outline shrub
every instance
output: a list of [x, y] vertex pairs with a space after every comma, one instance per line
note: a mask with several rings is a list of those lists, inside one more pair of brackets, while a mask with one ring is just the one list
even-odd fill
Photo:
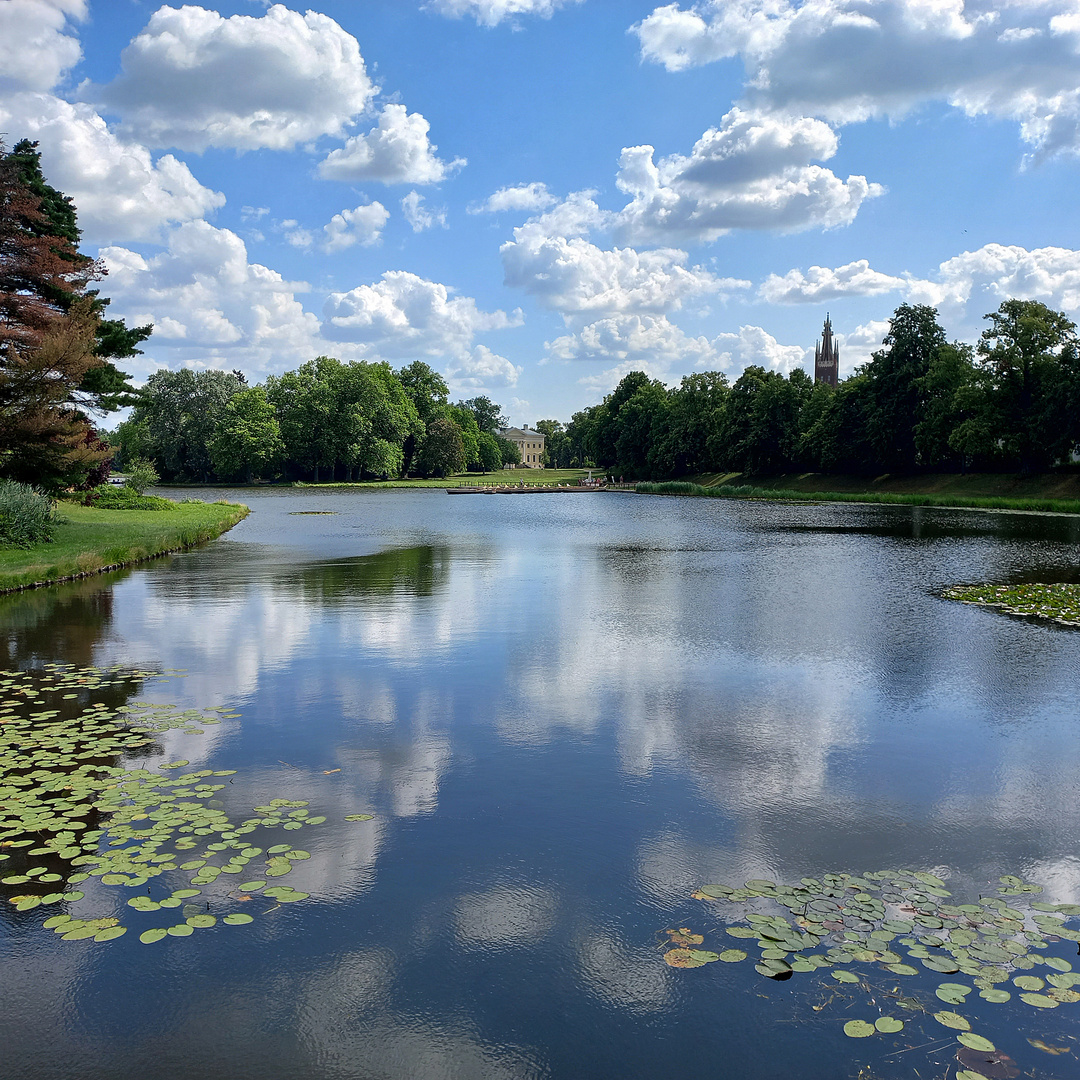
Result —
[[57, 521], [53, 501], [30, 486], [14, 481], [0, 481], [0, 546], [26, 548], [53, 541]]
[[126, 486], [102, 485], [87, 492], [84, 501], [86, 505], [101, 509], [128, 510], [170, 510], [175, 504], [169, 500], [155, 496], [139, 495], [133, 488]]
[[146, 489], [159, 483], [160, 477], [153, 463], [141, 458], [137, 458], [132, 460], [127, 470], [128, 474], [126, 482], [126, 487], [134, 491], [137, 495], [142, 496]]

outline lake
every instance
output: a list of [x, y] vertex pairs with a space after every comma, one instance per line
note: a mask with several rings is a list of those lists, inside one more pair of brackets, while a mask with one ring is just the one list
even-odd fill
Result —
[[[724, 932], [749, 911], [776, 913], [767, 900], [725, 904], [691, 897], [703, 883], [797, 883], [829, 873], [930, 872], [961, 902], [974, 900], [1008, 874], [1041, 884], [1049, 904], [1080, 903], [1080, 632], [940, 599], [940, 589], [961, 582], [1080, 581], [1080, 520], [891, 506], [790, 505], [626, 495], [449, 497], [441, 491], [244, 490], [198, 493], [247, 502], [253, 514], [216, 543], [133, 570], [0, 599], [0, 646], [8, 669], [38, 669], [50, 663], [184, 672], [130, 697], [184, 708], [232, 707], [219, 724], [194, 734], [170, 730], [137, 763], [147, 770], [178, 761], [195, 770], [233, 771], [207, 804], [247, 815], [271, 799], [304, 801], [325, 823], [283, 834], [311, 854], [283, 880], [311, 895], [301, 902], [238, 901], [255, 921], [143, 944], [138, 933], [168, 923], [131, 911], [125, 890], [90, 878], [71, 913], [113, 914], [134, 931], [112, 941], [67, 941], [41, 927], [63, 905], [18, 912], [0, 903], [0, 1077], [49, 1080], [443, 1080], [443, 1078], [801, 1078], [955, 1076], [955, 1033], [935, 1023], [934, 970], [908, 978], [856, 963], [863, 986], [837, 985], [826, 968], [783, 981], [763, 978], [752, 966], [756, 942], [738, 941]], [[1078, 1077], [1080, 1004], [1035, 1009], [973, 998], [958, 1010], [1023, 1068], [1041, 1077]], [[702, 949], [748, 947], [752, 959], [679, 970], [665, 964], [666, 930], [684, 927], [704, 937]], [[852, 1018], [876, 1016], [900, 982], [906, 1032], [849, 1039], [842, 1028]], [[139, 890], [157, 897], [191, 875], [172, 870]], [[1045, 954], [1076, 958], [1074, 941], [1051, 942]]]

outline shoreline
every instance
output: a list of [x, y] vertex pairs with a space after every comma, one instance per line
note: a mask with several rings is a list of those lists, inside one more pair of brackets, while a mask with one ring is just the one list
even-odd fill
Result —
[[750, 485], [703, 485], [684, 481], [641, 482], [633, 489], [637, 494], [795, 503], [886, 505], [894, 505], [989, 512], [1003, 512], [1061, 516], [1080, 515], [1080, 498], [1056, 498], [956, 495], [909, 492], [865, 491], [813, 491], [767, 488]]
[[250, 508], [238, 503], [185, 502], [165, 511], [104, 510], [64, 503], [57, 508], [60, 520], [55, 541], [25, 549], [5, 549], [0, 552], [0, 596], [78, 580], [118, 570], [190, 549], [220, 537], [250, 513]]

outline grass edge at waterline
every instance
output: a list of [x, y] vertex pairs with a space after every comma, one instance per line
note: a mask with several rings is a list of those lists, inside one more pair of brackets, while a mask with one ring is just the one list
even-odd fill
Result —
[[111, 571], [190, 548], [217, 538], [249, 514], [249, 508], [240, 504], [220, 502], [210, 503], [193, 501], [178, 503], [167, 512], [98, 509], [62, 502], [57, 509], [59, 524], [54, 541], [24, 549], [0, 549], [0, 594], [49, 585]]
[[635, 493], [647, 494], [758, 500], [847, 503], [888, 504], [965, 509], [1019, 511], [1064, 514], [1080, 514], [1080, 499], [1045, 499], [1024, 497], [958, 496], [913, 493], [802, 491], [790, 489], [771, 489], [749, 485], [727, 486], [705, 486], [686, 481], [638, 482]]

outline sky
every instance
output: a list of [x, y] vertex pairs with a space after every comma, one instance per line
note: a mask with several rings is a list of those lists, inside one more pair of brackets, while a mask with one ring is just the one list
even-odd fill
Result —
[[104, 260], [111, 315], [156, 326], [141, 355], [124, 364], [139, 383], [160, 367], [241, 369], [253, 383], [322, 355], [403, 365], [420, 358], [445, 375], [454, 399], [488, 394], [516, 424], [562, 419], [603, 398], [629, 370], [642, 370], [672, 386], [695, 371], [722, 370], [733, 380], [748, 365], [813, 371], [813, 347], [830, 312], [845, 376], [881, 346], [891, 312], [902, 302], [934, 304], [950, 338], [976, 342], [986, 314], [1010, 296], [1036, 299], [1079, 319], [1080, 0], [806, 0], [724, 0], [663, 4], [630, 0], [325, 0], [311, 10], [252, 1], [170, 7], [134, 0], [0, 0], [0, 129], [8, 146], [25, 137], [39, 142], [46, 179], [76, 201], [85, 251]]

